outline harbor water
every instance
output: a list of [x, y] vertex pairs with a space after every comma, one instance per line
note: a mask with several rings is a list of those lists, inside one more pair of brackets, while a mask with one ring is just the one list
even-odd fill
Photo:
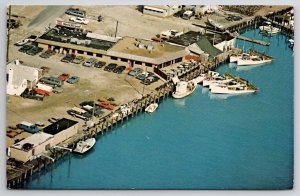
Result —
[[258, 30], [249, 30], [242, 35], [263, 40], [272, 43], [269, 47], [262, 46], [238, 40], [238, 46], [246, 50], [251, 48], [263, 52], [274, 57], [274, 62], [251, 68], [238, 68], [233, 64], [223, 64], [216, 70], [221, 73], [229, 72], [246, 79], [255, 84], [260, 90], [254, 94], [227, 97], [223, 96], [211, 95], [208, 90], [199, 85], [193, 94], [183, 99], [175, 100], [170, 97], [160, 102], [159, 107], [153, 114], [142, 113], [109, 132], [103, 135], [98, 135], [96, 144], [90, 152], [84, 155], [69, 154], [64, 157], [42, 171], [33, 175], [30, 180], [22, 184], [20, 188], [29, 189], [282, 189], [291, 188], [293, 183], [293, 70], [294, 62], [292, 50], [288, 46], [285, 36], [280, 34], [272, 37], [264, 37], [258, 33]]

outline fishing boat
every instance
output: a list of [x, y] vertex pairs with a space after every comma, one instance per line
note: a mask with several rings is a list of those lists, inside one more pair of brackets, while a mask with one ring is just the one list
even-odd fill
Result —
[[145, 111], [149, 113], [151, 113], [155, 111], [158, 107], [158, 104], [157, 103], [153, 103], [151, 104], [147, 107], [146, 107]]
[[229, 79], [219, 80], [213, 82], [209, 85], [209, 89], [210, 89], [214, 86], [223, 85], [235, 85], [238, 83], [232, 78], [227, 78]]
[[230, 56], [230, 63], [236, 62], [240, 59], [244, 58], [257, 57], [257, 56], [249, 54], [250, 53], [242, 53], [242, 54]]
[[266, 58], [255, 56], [251, 56], [247, 57], [241, 58], [237, 60], [237, 65], [240, 66], [246, 66], [255, 65], [259, 65], [267, 63], [269, 63], [273, 60], [272, 59]]
[[218, 94], [247, 94], [256, 92], [256, 89], [252, 88], [251, 88], [245, 84], [241, 84], [231, 85], [219, 84], [221, 85], [215, 85], [211, 87], [211, 93]]
[[221, 76], [213, 76], [215, 77], [211, 76], [209, 76], [205, 78], [202, 83], [203, 87], [209, 87], [211, 83], [212, 84], [214, 82], [224, 80], [225, 78]]
[[193, 80], [187, 82], [185, 81], [180, 81], [176, 83], [176, 88], [175, 92], [172, 93], [173, 98], [177, 98], [177, 99], [185, 97], [189, 95], [195, 91], [196, 87], [196, 82], [195, 84]]
[[208, 23], [213, 26], [221, 30], [225, 29], [223, 28], [225, 27], [216, 21], [211, 19], [208, 19]]
[[272, 26], [270, 22], [265, 22], [265, 25], [259, 27], [260, 31], [263, 32], [267, 33], [269, 35], [274, 35], [280, 32], [281, 30], [278, 28]]
[[95, 144], [96, 143], [96, 139], [94, 138], [88, 138], [88, 139], [81, 141], [78, 142], [75, 149], [74, 148], [73, 152], [81, 154], [83, 154], [90, 150]]

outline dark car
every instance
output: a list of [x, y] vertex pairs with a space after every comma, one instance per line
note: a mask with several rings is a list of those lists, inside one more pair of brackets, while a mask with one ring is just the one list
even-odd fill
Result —
[[44, 49], [40, 47], [33, 47], [25, 52], [27, 53], [26, 54], [34, 56], [35, 55], [39, 53]]
[[126, 68], [126, 66], [120, 66], [116, 67], [113, 71], [114, 73], [121, 74]]
[[225, 18], [226, 20], [231, 21], [237, 21], [242, 20], [242, 17], [240, 16], [229, 16]]
[[117, 66], [117, 64], [111, 63], [107, 65], [104, 69], [105, 71], [109, 71], [110, 72], [114, 70]]
[[66, 56], [65, 56], [60, 60], [63, 62], [67, 63], [72, 62], [75, 57], [75, 55], [71, 54], [66, 54]]
[[25, 45], [21, 47], [18, 51], [25, 53], [27, 53], [25, 52], [33, 48], [35, 46], [31, 45]]
[[39, 55], [41, 58], [48, 58], [55, 54], [55, 51], [48, 50]]
[[94, 66], [94, 67], [99, 68], [101, 68], [106, 65], [106, 63], [102, 61], [98, 61]]

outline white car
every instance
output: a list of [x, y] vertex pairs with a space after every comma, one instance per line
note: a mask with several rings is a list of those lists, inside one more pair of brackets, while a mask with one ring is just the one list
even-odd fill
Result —
[[28, 39], [24, 39], [15, 43], [16, 46], [22, 46], [29, 42], [29, 40]]
[[84, 18], [78, 17], [72, 17], [68, 20], [78, 23], [83, 24], [87, 24], [90, 22]]

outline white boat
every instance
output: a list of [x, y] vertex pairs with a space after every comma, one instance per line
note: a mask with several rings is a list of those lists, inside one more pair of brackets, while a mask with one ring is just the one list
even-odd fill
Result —
[[261, 26], [259, 27], [260, 31], [265, 32], [270, 35], [273, 35], [279, 33], [281, 30], [278, 28], [272, 26], [270, 22], [265, 22], [266, 25]]
[[242, 58], [237, 60], [237, 65], [239, 66], [243, 66], [256, 65], [268, 63], [272, 61], [272, 59], [266, 59], [259, 57], [249, 56], [251, 57]]
[[209, 87], [211, 83], [212, 84], [214, 82], [224, 80], [224, 77], [220, 76], [211, 77], [209, 76], [207, 77], [203, 80], [203, 84], [202, 82], [203, 87]]
[[210, 89], [214, 86], [223, 85], [235, 85], [238, 83], [232, 78], [227, 78], [229, 79], [219, 80], [213, 82], [209, 85], [209, 89]]
[[217, 28], [223, 30], [224, 28], [225, 27], [216, 21], [211, 19], [208, 19], [208, 23]]
[[258, 56], [251, 55], [247, 53], [242, 53], [242, 54], [230, 56], [230, 63], [235, 62], [236, 62], [240, 59], [245, 58], [256, 57]]
[[237, 84], [235, 85], [216, 85], [211, 87], [211, 93], [220, 94], [244, 94], [253, 93], [257, 91], [248, 87], [244, 84]]
[[72, 151], [80, 154], [83, 154], [89, 150], [95, 145], [96, 141], [96, 139], [94, 138], [91, 138], [81, 141], [78, 142], [75, 149]]
[[176, 88], [175, 92], [172, 93], [173, 98], [181, 98], [185, 97], [189, 95], [195, 91], [196, 87], [197, 84], [192, 80], [187, 82], [185, 81], [181, 81], [176, 84]]
[[157, 103], [154, 103], [150, 104], [147, 108], [146, 106], [145, 111], [151, 113], [155, 111], [158, 107], [158, 104]]

